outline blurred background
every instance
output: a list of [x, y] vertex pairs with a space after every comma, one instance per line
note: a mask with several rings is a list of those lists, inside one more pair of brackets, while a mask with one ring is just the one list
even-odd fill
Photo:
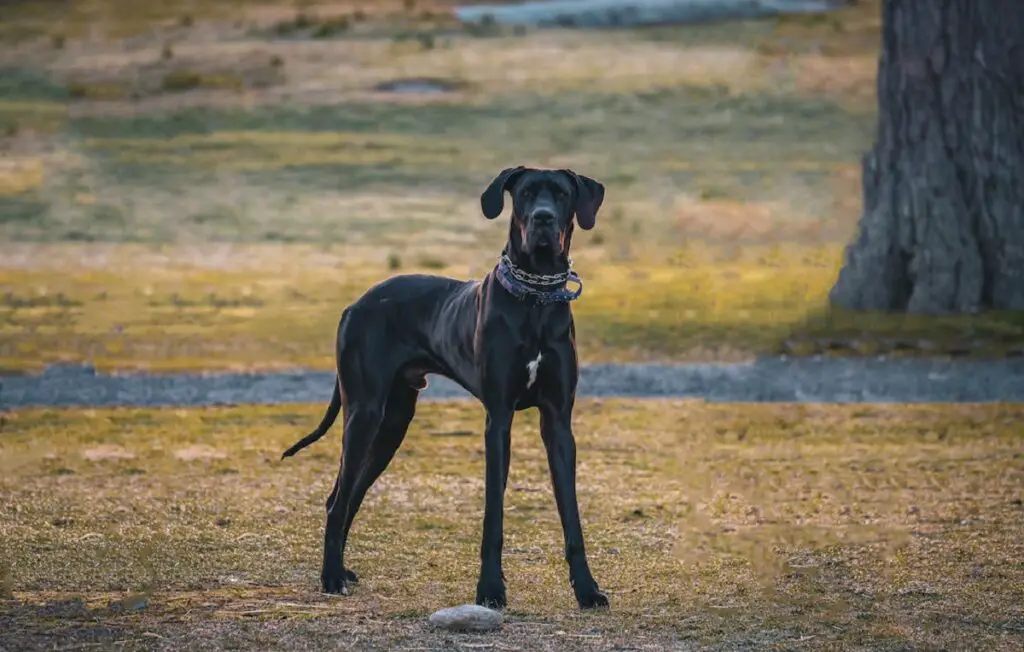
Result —
[[276, 0], [3, 0], [0, 7], [0, 355], [5, 372], [33, 371], [57, 361], [88, 362], [102, 369], [331, 369], [334, 328], [345, 303], [387, 275], [419, 270], [475, 278], [491, 269], [508, 232], [504, 223], [481, 217], [478, 195], [498, 170], [513, 165], [568, 167], [603, 181], [608, 195], [596, 229], [576, 235], [573, 256], [587, 288], [576, 310], [583, 362], [642, 360], [739, 360], [761, 353], [878, 350], [824, 308], [860, 208], [860, 155], [872, 145], [879, 32], [879, 2], [789, 2], [788, 6], [831, 10], [691, 23], [669, 14], [635, 27], [586, 28], [562, 17], [551, 27], [504, 23], [511, 2], [473, 13], [448, 0], [302, 1]]

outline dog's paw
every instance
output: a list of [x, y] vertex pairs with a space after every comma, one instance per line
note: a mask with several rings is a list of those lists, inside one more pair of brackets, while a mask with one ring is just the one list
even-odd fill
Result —
[[353, 571], [349, 569], [344, 569], [344, 576], [346, 581], [350, 584], [358, 584], [359, 580], [357, 574]]
[[500, 578], [496, 580], [486, 580], [482, 577], [477, 585], [476, 598], [476, 604], [490, 609], [501, 610], [506, 607], [506, 591], [504, 583]]
[[592, 581], [574, 586], [577, 601], [581, 609], [588, 610], [605, 608], [609, 608], [609, 600], [607, 596], [599, 590], [596, 582]]
[[587, 610], [609, 608], [609, 600], [607, 596], [599, 590], [596, 590], [585, 595], [578, 595], [577, 600], [581, 609]]
[[350, 594], [350, 583], [353, 583], [348, 578], [349, 571], [344, 570], [340, 572], [324, 572], [321, 576], [321, 584], [323, 592], [328, 594], [341, 595], [346, 596]]

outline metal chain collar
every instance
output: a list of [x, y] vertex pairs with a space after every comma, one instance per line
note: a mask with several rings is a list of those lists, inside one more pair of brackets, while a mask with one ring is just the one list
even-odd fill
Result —
[[[548, 275], [533, 274], [523, 271], [515, 266], [507, 255], [503, 254], [495, 270], [497, 279], [502, 286], [511, 294], [521, 300], [529, 298], [540, 304], [545, 304], [569, 302], [576, 300], [581, 294], [583, 289], [583, 284], [578, 274], [571, 270], [571, 260], [569, 260], [570, 269], [564, 273]], [[568, 283], [577, 283], [577, 289], [570, 290], [564, 286]]]
[[525, 271], [515, 265], [507, 254], [503, 253], [501, 257], [501, 261], [513, 277], [520, 282], [531, 285], [542, 286], [550, 286], [563, 285], [569, 280], [572, 275], [572, 259], [568, 258], [568, 268], [566, 272], [557, 273], [548, 275], [540, 274], [533, 274]]

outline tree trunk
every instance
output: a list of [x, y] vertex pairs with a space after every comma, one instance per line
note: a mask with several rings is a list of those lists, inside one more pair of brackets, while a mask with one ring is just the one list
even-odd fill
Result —
[[987, 309], [1024, 309], [1024, 0], [882, 0], [883, 38], [877, 84], [879, 111], [876, 144], [863, 160], [863, 208], [858, 239], [847, 247], [844, 266], [830, 295], [835, 304], [850, 309], [936, 314], [969, 313]]

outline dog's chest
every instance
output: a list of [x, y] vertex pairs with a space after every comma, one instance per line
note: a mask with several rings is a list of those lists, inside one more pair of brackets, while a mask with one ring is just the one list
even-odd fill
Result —
[[559, 367], [559, 360], [565, 347], [572, 344], [566, 339], [570, 337], [571, 322], [567, 322], [559, 306], [542, 306], [531, 309], [514, 328], [518, 333], [516, 351], [509, 361], [509, 368], [524, 399], [531, 401], [537, 392], [548, 386], [548, 376], [555, 367]]
[[[531, 341], [527, 349], [525, 368], [526, 370], [526, 390], [533, 389], [537, 381], [539, 370], [544, 359], [543, 350], [543, 344], [545, 339], [544, 326], [542, 319], [537, 319], [538, 315], [534, 314], [530, 324], [532, 334]], [[532, 353], [536, 351], [535, 355]]]
[[536, 358], [530, 361], [526, 364], [527, 376], [527, 382], [526, 386], [528, 390], [535, 384], [539, 368], [543, 358], [543, 352], [538, 351]]

